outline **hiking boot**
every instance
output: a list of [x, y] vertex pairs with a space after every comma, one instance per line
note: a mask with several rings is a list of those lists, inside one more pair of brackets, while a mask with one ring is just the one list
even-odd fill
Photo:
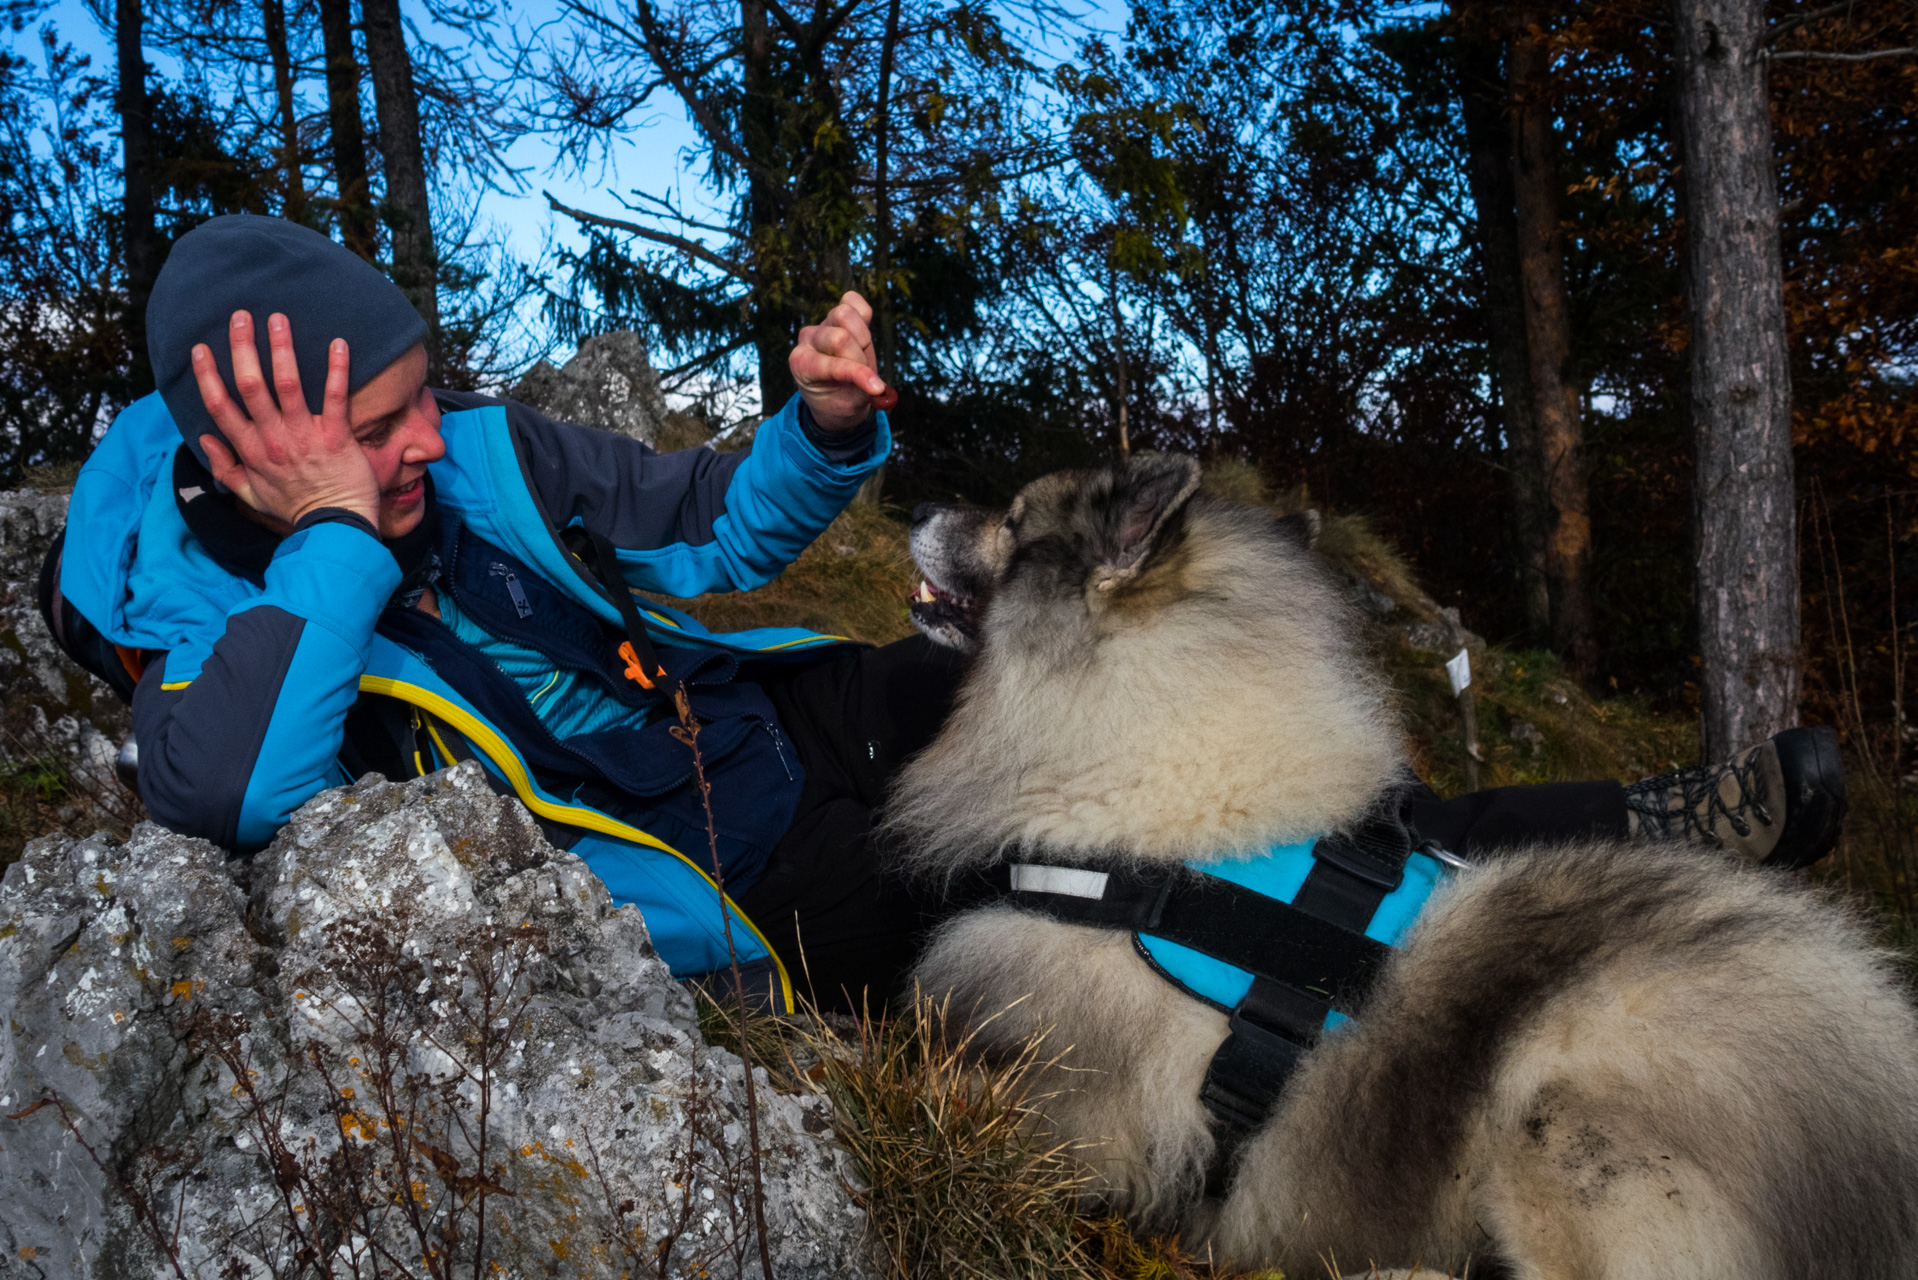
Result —
[[1820, 727], [1788, 729], [1727, 763], [1689, 767], [1637, 782], [1625, 788], [1629, 828], [1634, 837], [1652, 840], [1690, 841], [1718, 847], [1755, 863], [1790, 868], [1807, 867], [1830, 851], [1837, 838], [1846, 806], [1844, 777], [1833, 729]]

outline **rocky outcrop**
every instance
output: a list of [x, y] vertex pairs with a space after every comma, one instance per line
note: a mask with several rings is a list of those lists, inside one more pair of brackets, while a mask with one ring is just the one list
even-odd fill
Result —
[[[231, 862], [214, 846], [142, 824], [126, 843], [55, 836], [33, 843], [0, 883], [0, 1115], [0, 1276], [319, 1275], [758, 1275], [740, 1060], [701, 1041], [693, 1002], [655, 955], [638, 912], [617, 906], [581, 861], [548, 845], [523, 807], [490, 791], [478, 765], [399, 785], [371, 777], [311, 800], [263, 853]], [[768, 1247], [780, 1278], [864, 1274], [863, 1218], [851, 1200], [822, 1099], [776, 1094], [760, 1071], [757, 1091]]]
[[68, 717], [106, 732], [125, 727], [125, 714], [109, 689], [64, 656], [47, 630], [36, 606], [36, 589], [44, 557], [63, 527], [70, 494], [64, 491], [20, 490], [0, 493], [0, 702], [6, 709], [8, 727], [19, 732], [23, 712], [36, 707], [48, 721]]
[[572, 359], [559, 369], [543, 360], [534, 365], [510, 392], [510, 398], [530, 405], [555, 418], [624, 434], [654, 446], [668, 415], [657, 372], [651, 366], [643, 340], [632, 331], [617, 331], [585, 339]]
[[130, 732], [130, 713], [105, 684], [87, 673], [60, 652], [39, 613], [35, 596], [44, 556], [64, 525], [69, 495], [63, 491], [0, 491], [0, 765], [35, 771], [39, 785], [0, 787], [0, 866], [19, 848], [19, 832], [61, 829], [83, 834], [104, 825], [124, 833], [141, 814], [138, 799], [116, 779], [114, 765], [117, 748]]

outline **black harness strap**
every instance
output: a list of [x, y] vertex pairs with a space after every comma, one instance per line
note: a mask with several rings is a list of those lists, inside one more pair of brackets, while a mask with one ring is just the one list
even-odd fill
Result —
[[1222, 1122], [1221, 1157], [1214, 1162], [1214, 1176], [1230, 1168], [1230, 1157], [1239, 1140], [1265, 1120], [1299, 1061], [1317, 1043], [1329, 1006], [1286, 985], [1256, 976], [1251, 988], [1232, 1013], [1227, 1036], [1211, 1060], [1199, 1095], [1211, 1114]]
[[1292, 905], [1361, 933], [1367, 927], [1384, 897], [1399, 887], [1413, 843], [1395, 809], [1348, 832], [1325, 837], [1314, 846], [1314, 865]]
[[1399, 789], [1394, 789], [1372, 816], [1350, 831], [1322, 838], [1313, 845], [1314, 865], [1290, 904], [1220, 878], [1180, 867], [1111, 871], [1015, 867], [1012, 901], [1065, 922], [1128, 930], [1185, 946], [1255, 975], [1248, 993], [1231, 1012], [1227, 1035], [1208, 1065], [1200, 1097], [1218, 1126], [1215, 1157], [1208, 1175], [1207, 1194], [1222, 1195], [1244, 1138], [1270, 1116], [1279, 1096], [1304, 1055], [1317, 1044], [1329, 1013], [1356, 1014], [1392, 949], [1363, 935], [1384, 898], [1399, 887], [1416, 841], [1399, 816]]
[[658, 697], [670, 699], [672, 695], [671, 683], [652, 643], [619, 567], [615, 550], [609, 540], [600, 534], [588, 532], [595, 555], [594, 571], [618, 610], [627, 636], [627, 644], [621, 647], [621, 655], [628, 663], [626, 675], [648, 692]]
[[1098, 898], [1023, 887], [1016, 868], [1012, 900], [1063, 921], [1144, 933], [1192, 949], [1322, 1000], [1326, 1007], [1352, 1013], [1391, 951], [1383, 944], [1289, 904], [1225, 880], [1179, 867], [1094, 873], [1105, 876], [1103, 891]]

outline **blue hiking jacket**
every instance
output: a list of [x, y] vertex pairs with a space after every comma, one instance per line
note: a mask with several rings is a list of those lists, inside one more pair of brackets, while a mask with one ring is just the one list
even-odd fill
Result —
[[[357, 524], [316, 523], [283, 539], [257, 576], [222, 566], [187, 528], [170, 480], [180, 433], [157, 394], [121, 412], [79, 474], [70, 504], [60, 583], [63, 597], [116, 645], [148, 655], [133, 699], [141, 794], [156, 821], [241, 851], [263, 847], [304, 801], [376, 764], [390, 774], [427, 772], [469, 754], [604, 879], [616, 900], [638, 904], [661, 955], [680, 976], [716, 971], [727, 964], [719, 894], [707, 869], [704, 822], [693, 833], [668, 784], [691, 779], [675, 765], [649, 784], [606, 771], [643, 744], [544, 741], [522, 698], [475, 673], [471, 649], [424, 615], [385, 609], [402, 576], [391, 551]], [[510, 564], [546, 603], [538, 620], [574, 634], [620, 623], [612, 598], [561, 540], [569, 526], [606, 536], [630, 588], [680, 596], [762, 586], [795, 558], [845, 506], [891, 447], [885, 416], [864, 458], [830, 459], [800, 425], [798, 397], [759, 427], [751, 450], [724, 456], [702, 448], [663, 455], [622, 436], [553, 421], [522, 405], [439, 391], [446, 456], [430, 467], [445, 547], [460, 539], [485, 565]], [[640, 599], [641, 615], [668, 665], [690, 673], [695, 706], [713, 734], [708, 758], [739, 805], [741, 820], [721, 833], [741, 858], [783, 831], [797, 793], [797, 764], [771, 724], [771, 746], [747, 731], [772, 713], [731, 679], [753, 664], [789, 660], [843, 640], [787, 627], [715, 634], [684, 613]], [[734, 907], [741, 961], [779, 961]], [[481, 591], [485, 567], [460, 579]]]

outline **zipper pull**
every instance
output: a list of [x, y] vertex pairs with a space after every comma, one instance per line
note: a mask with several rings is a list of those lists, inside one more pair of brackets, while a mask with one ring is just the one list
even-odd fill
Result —
[[508, 591], [518, 615], [522, 620], [531, 617], [533, 611], [523, 589], [510, 569], [500, 562], [491, 562], [489, 566], [489, 574], [503, 577]]
[[762, 721], [763, 726], [767, 730], [773, 741], [777, 755], [789, 781], [794, 780], [794, 775], [790, 766], [787, 762], [780, 732], [773, 724]]

